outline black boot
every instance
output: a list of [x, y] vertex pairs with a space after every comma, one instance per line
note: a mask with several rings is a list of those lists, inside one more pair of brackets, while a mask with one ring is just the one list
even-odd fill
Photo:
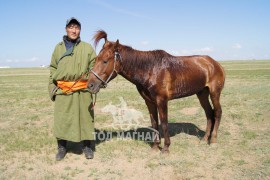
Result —
[[67, 152], [66, 147], [66, 140], [57, 139], [59, 140], [57, 140], [58, 144], [58, 151], [56, 155], [56, 161], [58, 161], [62, 160], [65, 156]]
[[94, 153], [91, 148], [90, 145], [90, 140], [84, 140], [83, 142], [84, 146], [82, 150], [83, 150], [83, 152], [85, 155], [86, 159], [93, 159], [94, 155]]

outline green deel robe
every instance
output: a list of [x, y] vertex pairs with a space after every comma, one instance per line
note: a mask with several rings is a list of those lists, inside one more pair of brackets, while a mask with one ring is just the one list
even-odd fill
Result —
[[[94, 140], [94, 110], [91, 109], [93, 101], [92, 95], [88, 91], [84, 90], [80, 90], [68, 95], [56, 95], [55, 99], [54, 110], [54, 120], [53, 133], [56, 138], [62, 139], [74, 142], [79, 142], [83, 140]], [[94, 64], [96, 55], [91, 45], [85, 42], [81, 41], [74, 46], [73, 54], [63, 57], [57, 65], [57, 62], [60, 58], [66, 51], [65, 43], [61, 42], [57, 44], [51, 58], [50, 71], [49, 84], [48, 88], [50, 94], [53, 88], [57, 85], [56, 81], [60, 80], [69, 81], [75, 81], [92, 68]], [[56, 93], [61, 93], [61, 89], [58, 89]]]

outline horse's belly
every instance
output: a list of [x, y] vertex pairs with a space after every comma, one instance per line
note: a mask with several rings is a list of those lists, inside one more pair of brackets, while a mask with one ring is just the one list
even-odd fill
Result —
[[193, 95], [197, 93], [202, 90], [205, 86], [205, 79], [201, 77], [202, 78], [187, 79], [189, 80], [183, 81], [184, 80], [180, 81], [175, 80], [171, 85], [170, 89], [168, 92], [168, 96], [170, 99], [174, 99], [184, 97]]

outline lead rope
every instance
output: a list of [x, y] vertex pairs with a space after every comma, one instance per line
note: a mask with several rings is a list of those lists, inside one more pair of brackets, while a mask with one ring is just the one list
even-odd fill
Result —
[[96, 102], [97, 96], [97, 94], [94, 94], [94, 101], [92, 105], [91, 110], [94, 110]]

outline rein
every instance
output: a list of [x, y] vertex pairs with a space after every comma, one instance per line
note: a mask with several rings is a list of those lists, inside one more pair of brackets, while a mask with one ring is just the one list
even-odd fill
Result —
[[95, 78], [99, 79], [101, 81], [103, 86], [101, 87], [106, 88], [108, 83], [114, 72], [116, 72], [117, 75], [118, 73], [115, 68], [116, 66], [117, 57], [119, 57], [121, 62], [122, 62], [122, 58], [119, 52], [115, 52], [114, 59], [114, 66], [112, 71], [109, 76], [106, 80], [103, 80], [97, 73], [92, 70], [88, 71], [91, 72], [97, 77]]

